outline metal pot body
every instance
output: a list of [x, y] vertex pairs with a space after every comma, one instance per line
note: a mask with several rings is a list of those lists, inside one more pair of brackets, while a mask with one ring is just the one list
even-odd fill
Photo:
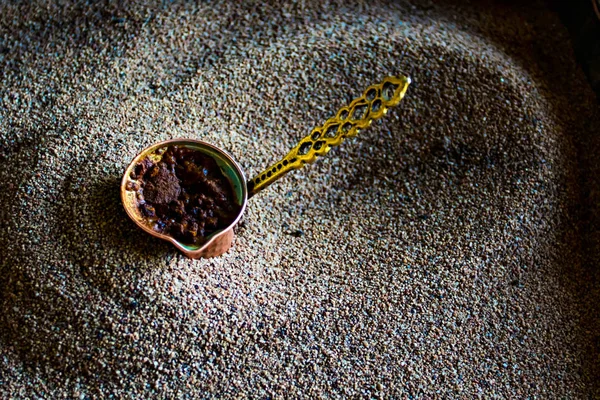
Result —
[[[220, 256], [231, 248], [234, 237], [234, 228], [241, 218], [246, 207], [248, 198], [247, 183], [244, 173], [238, 163], [226, 152], [215, 146], [203, 141], [192, 139], [175, 139], [157, 143], [143, 150], [137, 155], [126, 169], [121, 182], [120, 192], [123, 205], [129, 217], [143, 230], [153, 236], [170, 242], [187, 256], [191, 258], [208, 258]], [[170, 145], [178, 145], [201, 151], [215, 159], [224, 176], [228, 179], [233, 189], [235, 200], [241, 207], [238, 216], [228, 227], [208, 237], [206, 242], [200, 246], [188, 245], [180, 242], [170, 236], [155, 231], [147, 222], [138, 207], [141, 196], [135, 185], [135, 181], [131, 177], [132, 171], [141, 160], [153, 154], [159, 149]]]

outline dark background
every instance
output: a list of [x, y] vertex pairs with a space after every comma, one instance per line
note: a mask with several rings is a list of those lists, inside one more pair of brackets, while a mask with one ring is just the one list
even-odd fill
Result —
[[600, 98], [600, 20], [594, 9], [594, 1], [600, 10], [600, 0], [549, 0], [550, 6], [559, 14], [561, 19], [568, 29], [573, 41], [573, 46], [578, 60], [581, 65], [598, 97]]

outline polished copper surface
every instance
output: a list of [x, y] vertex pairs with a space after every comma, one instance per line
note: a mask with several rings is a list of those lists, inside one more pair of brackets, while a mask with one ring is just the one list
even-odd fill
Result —
[[[189, 139], [174, 139], [157, 143], [145, 149], [135, 157], [126, 170], [123, 176], [120, 189], [122, 202], [129, 217], [142, 229], [151, 235], [170, 242], [187, 256], [191, 258], [207, 258], [219, 256], [230, 249], [234, 236], [233, 229], [241, 217], [245, 209], [247, 202], [246, 178], [241, 168], [229, 154], [215, 146], [199, 140]], [[193, 148], [202, 149], [208, 149], [218, 154], [226, 160], [232, 172], [236, 174], [240, 182], [242, 191], [241, 208], [238, 216], [228, 227], [215, 234], [205, 243], [199, 247], [192, 246], [183, 244], [172, 237], [155, 231], [147, 224], [145, 219], [141, 214], [138, 207], [138, 199], [135, 191], [127, 189], [127, 185], [131, 180], [130, 175], [136, 164], [153, 153], [158, 149], [169, 145], [181, 145]]]

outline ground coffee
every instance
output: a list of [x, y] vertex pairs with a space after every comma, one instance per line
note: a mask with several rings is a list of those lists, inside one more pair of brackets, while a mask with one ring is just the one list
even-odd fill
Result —
[[169, 235], [186, 244], [202, 244], [210, 234], [227, 227], [236, 219], [241, 207], [235, 201], [231, 185], [213, 158], [199, 151], [179, 146], [168, 146], [157, 151], [162, 153], [162, 158], [157, 162], [148, 157], [138, 163], [131, 174], [131, 178], [138, 180], [138, 189], [141, 196], [139, 207], [147, 222], [155, 231]]

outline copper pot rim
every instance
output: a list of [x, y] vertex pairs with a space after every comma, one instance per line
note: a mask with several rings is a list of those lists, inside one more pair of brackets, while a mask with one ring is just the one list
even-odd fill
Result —
[[[247, 180], [242, 169], [235, 159], [228, 153], [224, 150], [210, 143], [201, 140], [188, 138], [176, 138], [163, 141], [157, 142], [145, 148], [138, 153], [127, 167], [123, 175], [120, 188], [121, 200], [124, 208], [128, 216], [139, 227], [151, 235], [160, 239], [170, 242], [179, 250], [191, 258], [197, 258], [217, 240], [235, 227], [243, 215], [246, 208], [248, 199]], [[197, 249], [191, 250], [171, 236], [162, 234], [155, 231], [140, 221], [136, 217], [127, 205], [126, 196], [126, 185], [133, 166], [144, 156], [152, 151], [164, 146], [178, 143], [184, 144], [189, 143], [196, 144], [210, 148], [221, 155], [228, 161], [239, 176], [242, 186], [242, 192], [243, 196], [241, 209], [235, 220], [226, 228], [215, 234], [205, 243]]]

